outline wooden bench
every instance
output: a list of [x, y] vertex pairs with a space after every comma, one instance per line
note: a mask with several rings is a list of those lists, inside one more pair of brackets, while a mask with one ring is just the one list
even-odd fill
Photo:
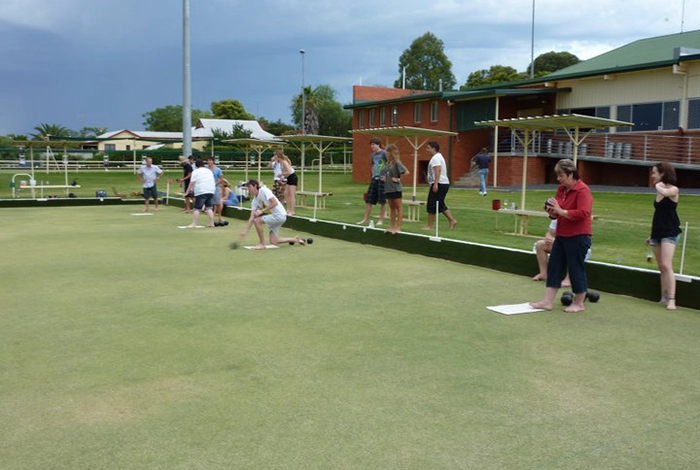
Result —
[[549, 213], [542, 211], [527, 210], [519, 209], [505, 209], [505, 208], [498, 211], [500, 213], [513, 214], [515, 219], [514, 233], [518, 235], [528, 235], [528, 226], [530, 217], [542, 217], [549, 218]]
[[[544, 211], [540, 211], [516, 209], [504, 209], [499, 209], [498, 213], [514, 214], [515, 218], [514, 233], [518, 235], [528, 236], [528, 226], [530, 217], [544, 217], [549, 218], [549, 214]], [[596, 220], [597, 216], [592, 216], [592, 220]]]
[[[334, 194], [327, 192], [304, 191], [296, 191], [297, 199], [297, 206], [307, 208], [326, 209], [326, 197], [332, 196]], [[314, 201], [313, 205], [308, 205], [306, 200], [307, 196], [313, 197]]]
[[80, 188], [80, 185], [24, 185], [20, 184], [19, 190], [31, 190], [32, 198], [36, 198], [36, 190], [40, 190], [40, 198], [44, 198], [44, 189], [64, 189], [67, 195], [69, 194], [69, 190], [75, 188]]
[[404, 212], [404, 216], [403, 220], [407, 222], [416, 222], [420, 221], [420, 214], [424, 209], [422, 208], [426, 206], [426, 201], [420, 201], [404, 200], [403, 204], [407, 206], [407, 210]]

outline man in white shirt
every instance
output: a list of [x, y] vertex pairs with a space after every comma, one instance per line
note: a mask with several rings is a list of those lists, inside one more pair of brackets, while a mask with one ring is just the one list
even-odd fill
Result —
[[157, 166], [152, 164], [152, 157], [147, 157], [145, 165], [141, 166], [137, 172], [137, 176], [142, 183], [144, 199], [145, 199], [145, 205], [144, 212], [149, 212], [150, 199], [153, 198], [155, 205], [155, 210], [158, 211], [158, 197], [156, 184], [164, 172]]
[[271, 245], [278, 245], [284, 243], [298, 243], [303, 246], [306, 244], [305, 240], [299, 237], [289, 238], [279, 238], [280, 229], [285, 222], [287, 217], [285, 209], [269, 188], [263, 185], [257, 180], [251, 179], [246, 184], [249, 193], [253, 198], [251, 205], [251, 214], [244, 230], [240, 235], [239, 239], [242, 241], [247, 235], [254, 224], [259, 240], [259, 244], [254, 247], [254, 249], [266, 249], [265, 245], [263, 225], [267, 226], [269, 230], [269, 240]]
[[457, 224], [456, 220], [452, 215], [445, 203], [445, 198], [449, 188], [449, 181], [445, 159], [439, 151], [439, 146], [438, 142], [432, 141], [427, 143], [427, 151], [432, 155], [428, 165], [428, 178], [429, 188], [427, 204], [428, 222], [424, 230], [433, 230], [437, 212], [443, 213], [448, 220], [450, 230], [454, 229]]
[[209, 218], [209, 223], [206, 227], [214, 227], [214, 215], [213, 208], [216, 185], [213, 172], [209, 168], [205, 167], [204, 163], [201, 159], [197, 159], [195, 164], [196, 168], [191, 174], [189, 186], [185, 193], [194, 192], [195, 200], [192, 223], [187, 228], [196, 228], [199, 216], [201, 211], [205, 210]]

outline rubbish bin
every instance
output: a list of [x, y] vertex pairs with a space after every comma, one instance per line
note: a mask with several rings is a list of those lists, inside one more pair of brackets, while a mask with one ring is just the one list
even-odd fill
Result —
[[492, 210], [497, 211], [501, 209], [501, 200], [499, 199], [495, 199], [493, 200], [492, 201]]

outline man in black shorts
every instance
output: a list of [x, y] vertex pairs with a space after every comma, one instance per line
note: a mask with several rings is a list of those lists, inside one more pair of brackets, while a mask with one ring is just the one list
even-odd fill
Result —
[[385, 173], [387, 166], [387, 158], [386, 153], [381, 147], [381, 140], [375, 137], [370, 140], [370, 148], [372, 152], [371, 159], [371, 163], [372, 177], [365, 198], [366, 206], [363, 218], [358, 224], [363, 225], [369, 223], [370, 218], [373, 205], [381, 204], [377, 225], [383, 225], [386, 209], [386, 198], [384, 188]]

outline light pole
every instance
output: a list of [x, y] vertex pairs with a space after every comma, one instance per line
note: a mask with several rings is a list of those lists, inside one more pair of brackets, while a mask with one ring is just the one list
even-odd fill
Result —
[[301, 82], [302, 102], [301, 117], [302, 135], [306, 135], [305, 110], [306, 105], [305, 86], [305, 73], [304, 69], [305, 61], [304, 62], [305, 54], [305, 50], [301, 48], [299, 52], [301, 56]]
[[190, 4], [189, 0], [183, 0], [183, 100], [182, 113], [183, 141], [183, 156], [187, 157], [192, 154], [191, 106], [191, 74], [190, 51]]
[[532, 0], [532, 16], [531, 39], [531, 61], [530, 74], [530, 78], [534, 78], [534, 47], [535, 25], [535, 0]]

